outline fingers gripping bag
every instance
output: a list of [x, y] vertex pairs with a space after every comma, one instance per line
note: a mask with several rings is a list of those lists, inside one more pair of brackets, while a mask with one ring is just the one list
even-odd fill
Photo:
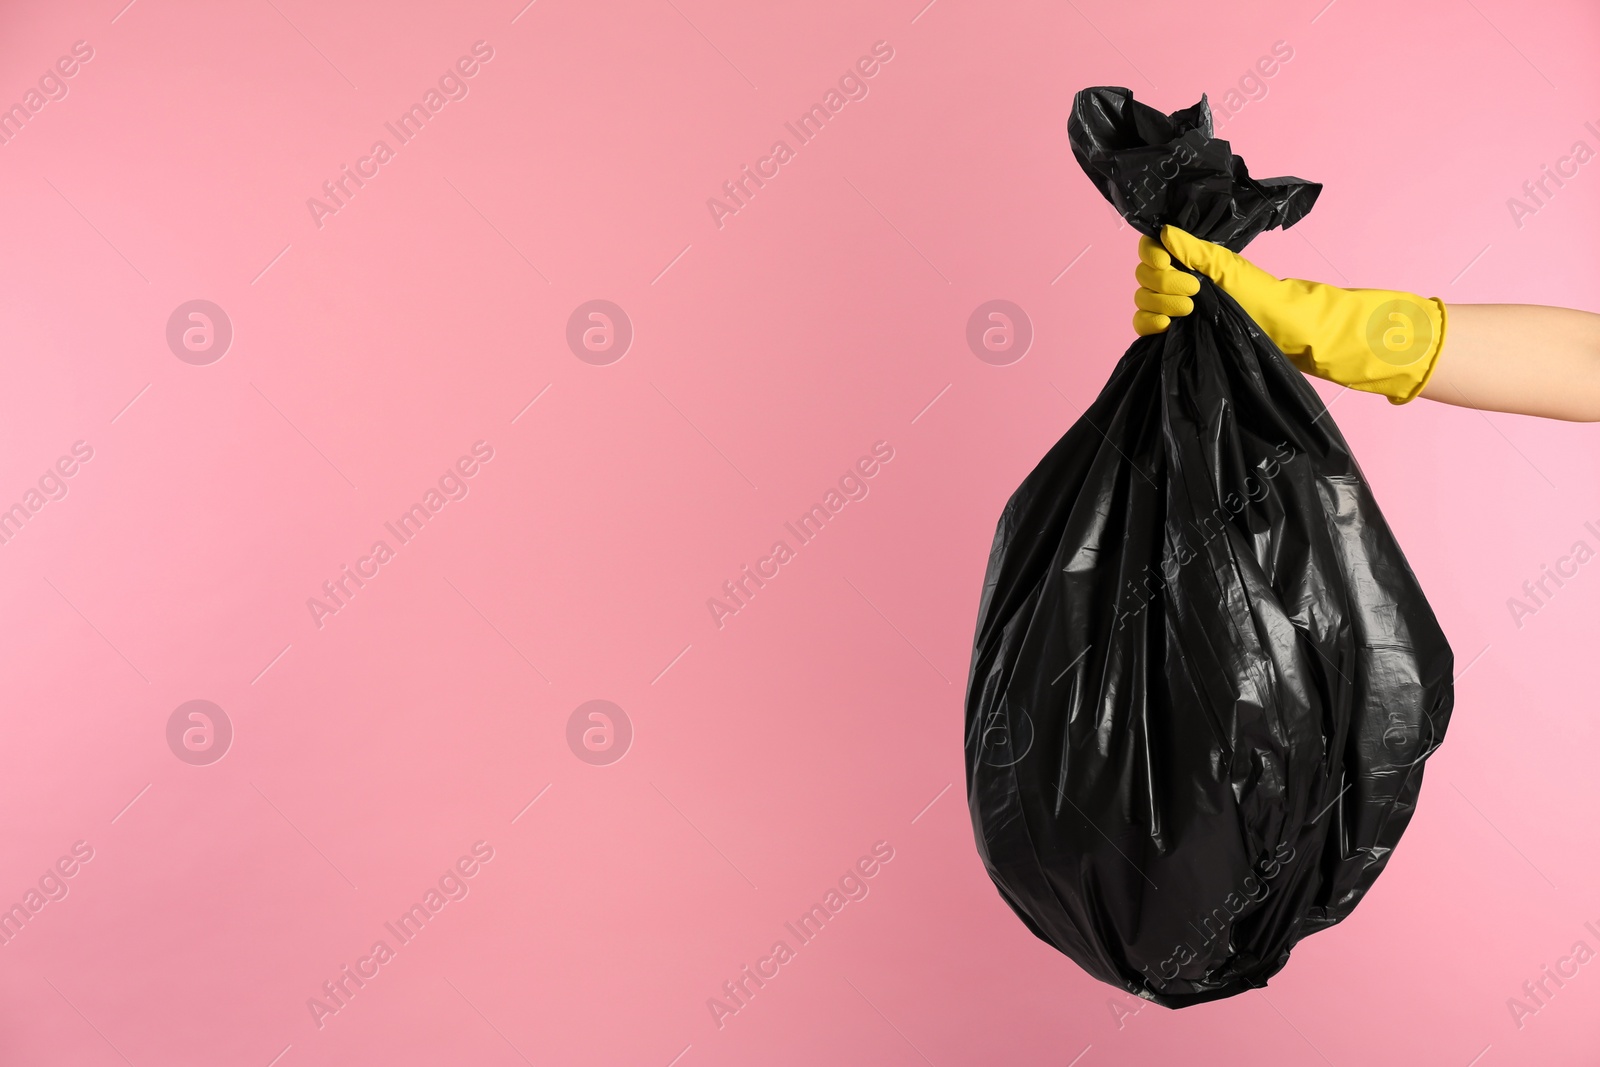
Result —
[[[1032, 931], [1099, 979], [1169, 1008], [1207, 1002], [1266, 985], [1300, 939], [1347, 917], [1381, 872], [1414, 812], [1426, 759], [1442, 741], [1453, 704], [1452, 651], [1348, 447], [1315, 391], [1233, 299], [1203, 276], [1192, 314], [1131, 345], [1094, 402], [1017, 488], [1000, 517], [983, 587], [966, 703], [965, 746], [969, 805], [979, 852], [1001, 895]], [[1262, 230], [1293, 225], [1309, 211], [1322, 187], [1296, 178], [1252, 179], [1228, 142], [1214, 138], [1208, 102], [1167, 115], [1136, 102], [1125, 88], [1080, 91], [1068, 129], [1080, 165], [1134, 229], [1155, 237], [1167, 222], [1238, 252]]]

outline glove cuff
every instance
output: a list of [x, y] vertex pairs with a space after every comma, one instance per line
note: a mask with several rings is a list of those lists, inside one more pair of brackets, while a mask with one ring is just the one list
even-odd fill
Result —
[[1400, 396], [1390, 395], [1390, 402], [1397, 405], [1408, 403], [1420, 395], [1433, 374], [1443, 350], [1448, 324], [1448, 315], [1445, 304], [1438, 297], [1430, 297], [1427, 302], [1437, 311], [1438, 319], [1434, 342], [1424, 360], [1424, 366], [1413, 387]]

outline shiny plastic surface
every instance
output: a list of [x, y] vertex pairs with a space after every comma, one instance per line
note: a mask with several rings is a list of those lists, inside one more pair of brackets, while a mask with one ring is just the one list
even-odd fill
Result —
[[[1413, 814], [1427, 756], [1442, 742], [1453, 702], [1451, 649], [1343, 438], [1314, 390], [1229, 296], [1203, 277], [1194, 313], [1130, 347], [1097, 399], [1016, 490], [1000, 518], [983, 589], [967, 696], [967, 792], [979, 851], [1001, 894], [1032, 931], [1098, 978], [1170, 1008], [1205, 1002], [1267, 984], [1301, 938], [1347, 917], [1380, 873]], [[1124, 88], [1080, 91], [1068, 132], [1083, 168], [1141, 233], [1169, 222], [1238, 251], [1259, 232], [1303, 218], [1321, 187], [1292, 178], [1257, 180], [1212, 132], [1207, 102], [1167, 116], [1135, 102]]]

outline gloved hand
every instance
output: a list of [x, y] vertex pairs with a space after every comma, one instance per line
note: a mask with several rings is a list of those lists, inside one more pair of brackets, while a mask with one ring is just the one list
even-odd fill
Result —
[[1170, 318], [1189, 315], [1193, 309], [1191, 297], [1199, 291], [1200, 285], [1196, 277], [1172, 265], [1172, 258], [1162, 244], [1147, 236], [1141, 236], [1138, 245], [1140, 264], [1135, 268], [1140, 287], [1135, 294], [1136, 311], [1132, 322], [1140, 337], [1168, 330]]
[[1135, 327], [1141, 336], [1166, 330], [1172, 317], [1190, 314], [1194, 305], [1187, 295], [1198, 291], [1198, 282], [1173, 265], [1173, 259], [1207, 276], [1232, 297], [1302, 372], [1354, 388], [1382, 394], [1398, 405], [1414, 398], [1425, 387], [1442, 349], [1447, 320], [1443, 301], [1404, 292], [1367, 289], [1348, 289], [1296, 279], [1278, 279], [1237, 254], [1171, 226], [1165, 226], [1160, 244], [1147, 237], [1141, 237]]

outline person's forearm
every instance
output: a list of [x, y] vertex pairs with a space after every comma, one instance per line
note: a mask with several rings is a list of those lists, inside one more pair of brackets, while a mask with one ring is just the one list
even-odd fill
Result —
[[1600, 314], [1556, 307], [1512, 304], [1448, 304], [1444, 344], [1431, 377], [1419, 396], [1447, 404], [1573, 421], [1600, 421]]

